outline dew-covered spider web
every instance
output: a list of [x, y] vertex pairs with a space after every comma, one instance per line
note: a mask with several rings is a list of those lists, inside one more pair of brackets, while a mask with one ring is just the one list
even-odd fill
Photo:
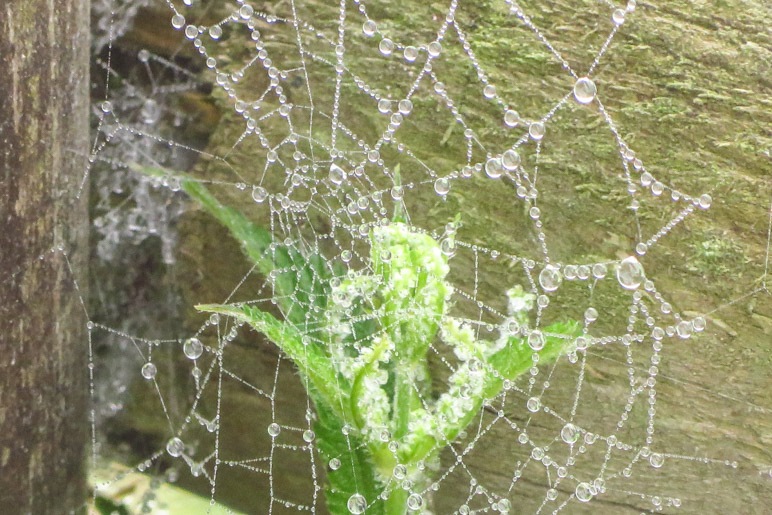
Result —
[[[291, 360], [257, 332], [228, 316], [196, 312], [195, 304], [245, 304], [297, 322], [305, 345], [334, 348], [323, 326], [335, 312], [346, 346], [335, 359], [364, 358], [374, 339], [388, 332], [386, 311], [357, 312], [357, 300], [374, 298], [381, 281], [353, 292], [336, 286], [374, 275], [373, 238], [396, 226], [434, 242], [452, 288], [442, 320], [490, 345], [515, 336], [534, 351], [531, 366], [485, 402], [470, 424], [438, 453], [429, 481], [417, 481], [397, 465], [383, 488], [405, 490], [412, 513], [695, 513], [741, 506], [760, 514], [769, 495], [770, 399], [741, 385], [763, 385], [769, 367], [770, 301], [767, 288], [772, 192], [762, 173], [744, 175], [741, 189], [753, 192], [740, 206], [731, 204], [734, 180], [721, 164], [682, 157], [707, 142], [669, 135], [671, 116], [684, 116], [667, 97], [679, 95], [677, 47], [653, 46], [663, 12], [654, 6], [606, 1], [530, 2], [312, 0], [128, 2], [94, 1], [94, 136], [90, 165], [79, 187], [93, 196], [94, 272], [88, 320], [94, 468], [115, 460], [156, 478], [141, 500], [146, 513], [183, 513], [154, 496], [159, 483], [174, 482], [207, 498], [212, 512], [275, 513], [326, 513], [326, 479], [352, 457], [318, 448], [317, 413]], [[185, 181], [206, 187], [222, 204], [238, 210], [272, 237], [265, 253], [278, 263], [269, 274], [244, 257], [238, 241], [183, 191]], [[449, 388], [463, 389], [491, 372], [438, 335], [427, 343], [431, 385], [416, 390], [423, 407], [438, 403]], [[329, 305], [317, 307], [317, 272], [275, 258], [286, 249], [323, 258], [338, 274]], [[360, 431], [376, 431], [395, 456], [418, 426], [397, 437], [374, 407], [366, 430], [351, 419], [341, 430], [351, 446]], [[733, 309], [751, 304], [758, 341], [737, 343]], [[538, 352], [548, 336], [565, 342], [559, 357], [540, 363]], [[710, 224], [738, 208], [746, 221], [723, 233]], [[350, 513], [371, 513], [378, 499], [351, 496]], [[578, 334], [550, 333], [555, 324], [576, 322]], [[377, 325], [374, 335], [359, 336], [352, 321]], [[94, 495], [109, 492], [119, 475], [98, 482]], [[670, 90], [639, 82], [642, 72]], [[735, 409], [736, 427], [719, 425]], [[735, 443], [738, 439], [761, 446], [752, 452]], [[729, 382], [704, 384], [713, 373]]]

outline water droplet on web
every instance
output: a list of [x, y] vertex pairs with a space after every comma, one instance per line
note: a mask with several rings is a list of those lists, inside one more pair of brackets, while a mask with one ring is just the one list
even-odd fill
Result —
[[680, 321], [676, 326], [676, 333], [680, 338], [685, 339], [689, 338], [692, 334], [693, 330], [692, 323], [688, 321]]
[[537, 141], [541, 140], [544, 136], [546, 131], [545, 125], [541, 122], [534, 122], [529, 125], [529, 135], [533, 140]]
[[529, 334], [528, 339], [528, 343], [531, 349], [535, 351], [539, 351], [544, 347], [546, 340], [544, 334], [538, 330], [534, 330]]
[[501, 159], [501, 163], [504, 168], [509, 171], [514, 171], [520, 166], [521, 162], [521, 157], [515, 150], [509, 149], [503, 153]]
[[489, 177], [494, 179], [499, 178], [503, 174], [502, 163], [500, 159], [495, 157], [491, 157], [493, 158], [488, 159], [485, 165], [485, 169], [486, 173]]
[[341, 465], [341, 461], [337, 458], [334, 458], [330, 459], [329, 464], [330, 469], [334, 471], [340, 469]]
[[652, 453], [649, 457], [649, 461], [651, 466], [655, 468], [660, 468], [663, 466], [665, 459], [663, 455], [658, 453]]
[[605, 264], [600, 263], [593, 265], [592, 270], [593, 277], [597, 279], [601, 279], [605, 277], [607, 273], [607, 268]]
[[143, 63], [147, 63], [149, 61], [150, 57], [150, 52], [146, 49], [142, 49], [138, 52], [137, 56], [138, 60]]
[[346, 263], [348, 263], [352, 258], [352, 252], [349, 250], [345, 250], [341, 252], [341, 260]]
[[261, 186], [254, 186], [252, 192], [252, 197], [255, 202], [260, 203], [264, 202], [268, 196], [267, 190]]
[[429, 43], [427, 47], [427, 52], [430, 57], [435, 58], [439, 56], [442, 49], [440, 41], [434, 41]]
[[406, 61], [410, 62], [414, 62], [417, 58], [419, 54], [418, 49], [414, 46], [407, 46], [404, 50], [403, 54]]
[[411, 100], [407, 99], [404, 99], [399, 101], [398, 105], [398, 109], [401, 114], [406, 115], [410, 114], [411, 113], [413, 108], [413, 104]]
[[362, 29], [364, 34], [369, 37], [372, 37], [375, 33], [377, 29], [377, 26], [375, 22], [371, 20], [368, 20], [363, 23], [363, 25]]
[[456, 250], [456, 246], [455, 241], [451, 238], [444, 238], [440, 243], [440, 248], [442, 253], [447, 256], [451, 257], [455, 254]]
[[508, 109], [504, 115], [504, 121], [505, 125], [509, 127], [513, 127], [517, 126], [520, 120], [519, 114], [515, 110]]
[[142, 366], [141, 370], [141, 374], [145, 379], [150, 380], [155, 379], [157, 372], [157, 368], [155, 364], [151, 363], [147, 363]]
[[212, 39], [217, 40], [222, 36], [223, 32], [222, 27], [218, 25], [215, 25], [210, 27], [208, 31], [209, 35]]
[[191, 338], [186, 340], [183, 346], [183, 351], [186, 356], [190, 359], [194, 360], [199, 358], [202, 354], [204, 348], [202, 342], [197, 338]]
[[315, 435], [314, 431], [310, 430], [306, 430], [303, 434], [303, 439], [306, 443], [310, 443], [315, 439]]
[[423, 507], [424, 501], [423, 503], [423, 498], [420, 494], [416, 493], [411, 493], [407, 500], [407, 508], [413, 511], [418, 511]]
[[612, 15], [612, 19], [613, 23], [619, 26], [623, 24], [625, 20], [625, 10], [621, 9], [617, 9], [613, 11]]
[[706, 326], [706, 321], [704, 317], [698, 316], [692, 321], [693, 328], [696, 332], [700, 332], [704, 330]]
[[537, 397], [532, 397], [527, 400], [526, 406], [528, 410], [529, 411], [533, 413], [537, 412], [539, 411], [541, 407], [541, 403], [539, 398]]
[[579, 439], [580, 433], [579, 429], [573, 424], [567, 423], [562, 429], [560, 434], [563, 441], [569, 445], [573, 445]]
[[180, 14], [176, 14], [172, 17], [171, 22], [172, 26], [176, 29], [178, 29], [182, 28], [185, 24], [185, 17]]
[[334, 163], [332, 163], [329, 170], [329, 179], [333, 184], [338, 185], [342, 184], [346, 177], [346, 173], [341, 167]]
[[279, 435], [281, 431], [281, 427], [276, 423], [272, 423], [268, 426], [267, 430], [268, 434], [273, 438], [275, 438]]
[[698, 203], [699, 207], [703, 209], [708, 209], [711, 205], [712, 201], [712, 197], [708, 194], [704, 194], [700, 196]]
[[449, 192], [450, 188], [450, 181], [446, 178], [440, 178], [435, 181], [434, 187], [435, 191], [438, 195], [445, 196]]
[[379, 42], [379, 50], [383, 55], [387, 56], [391, 55], [394, 50], [395, 46], [392, 40], [388, 39], [389, 38], [385, 38]]
[[356, 493], [349, 498], [347, 502], [347, 507], [350, 513], [354, 515], [358, 515], [364, 513], [367, 507], [367, 502], [365, 498], [360, 494]]
[[645, 278], [643, 267], [638, 260], [634, 256], [630, 256], [619, 263], [616, 274], [619, 282], [622, 287], [629, 290], [633, 290], [638, 288]]
[[550, 292], [557, 290], [562, 281], [562, 276], [558, 268], [552, 265], [547, 265], [541, 272], [539, 276], [539, 283], [544, 290]]
[[577, 485], [575, 492], [575, 495], [578, 500], [582, 502], [588, 502], [593, 498], [592, 489], [590, 483], [582, 482]]
[[575, 99], [582, 104], [589, 104], [594, 100], [597, 91], [595, 83], [590, 79], [586, 77], [583, 77], [576, 81], [573, 91]]
[[588, 307], [584, 313], [584, 317], [587, 322], [594, 322], [598, 317], [598, 312], [595, 308], [591, 307]]
[[493, 99], [496, 95], [496, 89], [494, 85], [488, 84], [483, 88], [483, 94], [485, 98], [489, 99]]
[[166, 450], [170, 456], [174, 457], [178, 457], [184, 452], [185, 448], [185, 444], [180, 438], [174, 437], [167, 442]]

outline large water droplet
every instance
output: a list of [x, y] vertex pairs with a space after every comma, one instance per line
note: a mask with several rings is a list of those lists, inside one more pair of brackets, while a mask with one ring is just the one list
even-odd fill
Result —
[[591, 500], [593, 496], [592, 492], [592, 488], [590, 484], [585, 482], [582, 482], [577, 485], [575, 492], [576, 497], [579, 501], [583, 502], [587, 502]]
[[148, 380], [154, 379], [157, 373], [157, 368], [155, 364], [151, 363], [147, 363], [142, 366], [141, 371], [143, 377]]
[[504, 168], [509, 171], [514, 171], [520, 166], [521, 162], [521, 158], [519, 154], [514, 150], [511, 149], [504, 152], [501, 158], [501, 163]]
[[281, 431], [281, 427], [276, 423], [272, 423], [268, 426], [267, 430], [269, 435], [273, 438], [277, 437], [280, 433]]
[[184, 452], [185, 446], [184, 442], [179, 438], [176, 437], [171, 439], [167, 442], [166, 449], [169, 454], [174, 457], [178, 457]]
[[664, 462], [664, 457], [662, 454], [656, 453], [652, 453], [649, 458], [649, 461], [652, 467], [656, 468], [660, 468], [663, 466]]
[[586, 77], [581, 77], [575, 84], [573, 92], [576, 100], [582, 104], [588, 104], [593, 101], [597, 92], [595, 83], [590, 79]]
[[329, 177], [330, 181], [336, 185], [340, 185], [346, 178], [346, 173], [341, 167], [334, 163], [330, 165], [329, 173]]
[[578, 441], [580, 434], [580, 432], [577, 427], [573, 424], [567, 423], [562, 429], [560, 434], [563, 441], [568, 444], [571, 445]]
[[435, 191], [438, 195], [445, 196], [449, 192], [450, 188], [450, 181], [446, 178], [440, 178], [435, 181], [434, 187]]
[[562, 281], [562, 276], [558, 268], [552, 265], [547, 265], [541, 272], [539, 276], [539, 283], [544, 290], [550, 292], [557, 290]]
[[538, 330], [534, 330], [529, 334], [528, 339], [528, 343], [532, 350], [537, 351], [541, 350], [544, 346], [546, 340], [544, 334]]
[[411, 493], [407, 500], [407, 508], [413, 511], [417, 511], [421, 509], [424, 503], [422, 495], [415, 493]]
[[186, 340], [183, 346], [183, 351], [186, 356], [190, 359], [194, 360], [198, 358], [202, 355], [203, 351], [203, 345], [201, 341], [197, 338], [191, 338]]
[[537, 141], [541, 140], [544, 136], [546, 129], [544, 124], [540, 122], [532, 122], [529, 127], [529, 135], [533, 140]]
[[639, 261], [633, 255], [620, 262], [617, 268], [617, 279], [622, 287], [629, 290], [633, 290], [638, 288], [645, 278], [645, 276], [643, 268]]
[[500, 177], [503, 173], [501, 158], [493, 157], [486, 162], [485, 167], [486, 174], [491, 178], [495, 179]]
[[264, 187], [260, 186], [254, 186], [252, 192], [252, 197], [255, 202], [260, 203], [264, 202], [268, 196], [268, 192]]
[[361, 514], [365, 512], [367, 506], [367, 502], [365, 498], [360, 494], [356, 493], [349, 498], [347, 503], [347, 507], [350, 513], [356, 515]]

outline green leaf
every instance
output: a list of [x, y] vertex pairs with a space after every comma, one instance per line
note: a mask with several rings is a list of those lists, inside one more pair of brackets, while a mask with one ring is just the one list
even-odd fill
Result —
[[336, 515], [348, 514], [347, 502], [352, 495], [358, 493], [366, 499], [368, 504], [367, 515], [383, 515], [383, 502], [379, 496], [382, 488], [377, 479], [368, 448], [364, 442], [351, 431], [348, 436], [343, 434], [343, 423], [337, 415], [323, 406], [317, 406], [317, 420], [314, 426], [318, 450], [327, 465], [332, 458], [340, 460], [340, 467], [336, 470], [327, 469], [328, 484], [325, 489], [325, 497], [329, 512]]
[[221, 305], [212, 304], [195, 306], [200, 311], [224, 314], [245, 322], [264, 335], [281, 349], [295, 364], [310, 395], [317, 405], [321, 404], [344, 420], [352, 420], [353, 416], [350, 409], [349, 398], [350, 386], [345, 378], [338, 374], [324, 348], [314, 342], [305, 342], [302, 334], [293, 325], [279, 321], [270, 314], [253, 306], [245, 305]]

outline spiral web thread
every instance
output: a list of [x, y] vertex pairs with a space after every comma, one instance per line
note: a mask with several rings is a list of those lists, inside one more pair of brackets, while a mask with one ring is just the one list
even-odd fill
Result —
[[[206, 69], [202, 74], [232, 108], [232, 119], [244, 128], [226, 155], [213, 155], [166, 134], [158, 120], [186, 123], [168, 99], [200, 87], [201, 78], [172, 62], [144, 50], [136, 56], [148, 72], [150, 88], [135, 88], [128, 77], [94, 107], [98, 125], [88, 174], [102, 193], [131, 187], [134, 210], [106, 208], [98, 223], [100, 257], [111, 260], [114, 243], [161, 234], [165, 262], [174, 263], [174, 232], [167, 223], [183, 211], [178, 177], [152, 181], [130, 172], [138, 165], [184, 170], [197, 161], [209, 163], [212, 175], [197, 166], [192, 173], [196, 180], [249, 202], [279, 242], [338, 261], [351, 270], [366, 270], [371, 228], [389, 221], [396, 209], [404, 209], [412, 227], [441, 241], [450, 263], [454, 287], [452, 315], [474, 329], [480, 338], [496, 340], [506, 321], [505, 290], [518, 283], [538, 297], [532, 331], [569, 315], [583, 323], [583, 334], [573, 350], [553, 364], [534, 368], [487, 406], [461, 439], [445, 450], [433, 497], [454, 496], [453, 509], [462, 513], [518, 510], [518, 492], [539, 485], [541, 502], [525, 508], [536, 513], [571, 511], [578, 504], [612, 498], [648, 511], [669, 511], [682, 505], [675, 493], [636, 489], [639, 479], [668, 466], [733, 468], [732, 461], [669, 452], [667, 442], [657, 439], [657, 395], [659, 367], [668, 347], [705, 329], [705, 315], [678, 315], [643, 267], [644, 256], [688, 218], [711, 206], [709, 193], [681, 191], [646, 169], [604, 105], [604, 90], [591, 79], [626, 21], [637, 14], [634, 0], [623, 6], [600, 1], [598, 29], [608, 33], [586, 69], [574, 69], [516, 1], [501, 3], [512, 22], [555, 59], [571, 85], [546, 109], [527, 118], [518, 114], [517, 100], [505, 98], [479, 60], [460, 22], [464, 2], [450, 1], [443, 15], [423, 20], [410, 40], [370, 13], [380, 11], [372, 2], [341, 0], [336, 18], [326, 19], [298, 0], [289, 0], [278, 14], [262, 12], [249, 2], [227, 3], [228, 15], [215, 25], [191, 23], [190, 2], [168, 2], [169, 16]], [[246, 471], [268, 485], [265, 512], [321, 511], [324, 467], [312, 438], [312, 404], [295, 402], [291, 409], [305, 411], [307, 425], [287, 421], [280, 377], [292, 376], [288, 362], [278, 358], [273, 377], [254, 377], [228, 365], [228, 351], [248, 331], [214, 315], [195, 333], [182, 338], [155, 339], [89, 320], [89, 335], [107, 334], [141, 356], [140, 366], [130, 372], [156, 395], [168, 426], [168, 443], [135, 466], [142, 472], [171, 459], [175, 475], [188, 474], [208, 481], [214, 506], [227, 469]], [[555, 254], [538, 184], [552, 120], [566, 110], [593, 109], [618, 153], [617, 169], [606, 176], [625, 205], [623, 223], [632, 225], [637, 236], [628, 256], [576, 262]], [[475, 188], [483, 181], [497, 181], [511, 193], [511, 204], [524, 211], [533, 237], [522, 246], [495, 246], [464, 231], [464, 213], [459, 227], [434, 220], [409, 199], [442, 205], [458, 191]], [[265, 454], [234, 457], [220, 435], [224, 417], [249, 415], [224, 412], [223, 389], [229, 382], [268, 401], [272, 415], [267, 426], [255, 424], [253, 437], [264, 440]], [[454, 128], [458, 144], [450, 170], [424, 157], [425, 149], [413, 148], [410, 123], [424, 109], [441, 111]], [[157, 379], [165, 373], [152, 360], [161, 348], [196, 357], [187, 364], [194, 377], [190, 401], [175, 414]], [[629, 383], [629, 393], [595, 421], [593, 409], [581, 401], [594, 366], [611, 368], [614, 381]], [[463, 111], [464, 91], [454, 91], [442, 60], [464, 59], [489, 110], [481, 116]], [[285, 453], [307, 456], [308, 489], [302, 493], [283, 491], [274, 480], [282, 471]], [[491, 483], [490, 475], [467, 465], [478, 450], [499, 446], [509, 454], [498, 464], [510, 479], [508, 486]], [[382, 118], [375, 139], [359, 135], [347, 106], [352, 97]], [[271, 280], [249, 270], [232, 290], [235, 298], [246, 285], [265, 281], [259, 290], [250, 290], [251, 302], [264, 307], [275, 301]], [[224, 38], [242, 38], [249, 55], [237, 67], [219, 55], [219, 46]], [[620, 322], [594, 306], [599, 296], [622, 294], [627, 306]], [[429, 351], [448, 375], [459, 365], [438, 342]], [[583, 305], [560, 311], [560, 293], [569, 288], [583, 292]], [[504, 268], [509, 282], [497, 292], [483, 291], [481, 284]], [[573, 394], [570, 404], [551, 405], [550, 394], [569, 383]], [[246, 170], [237, 155], [248, 144], [261, 157]], [[386, 71], [376, 83], [352, 55]], [[486, 141], [485, 123], [504, 127], [508, 136]], [[666, 222], [652, 230], [644, 216], [651, 211], [666, 213]], [[98, 411], [92, 412], [94, 462], [99, 458]], [[469, 489], [461, 494], [442, 489], [460, 476]], [[747, 295], [767, 290], [769, 233], [761, 287]], [[90, 352], [92, 396], [100, 358]], [[99, 63], [108, 78], [121, 74], [108, 61]], [[431, 137], [448, 140], [444, 125]], [[227, 302], [232, 298], [200, 300]]]

